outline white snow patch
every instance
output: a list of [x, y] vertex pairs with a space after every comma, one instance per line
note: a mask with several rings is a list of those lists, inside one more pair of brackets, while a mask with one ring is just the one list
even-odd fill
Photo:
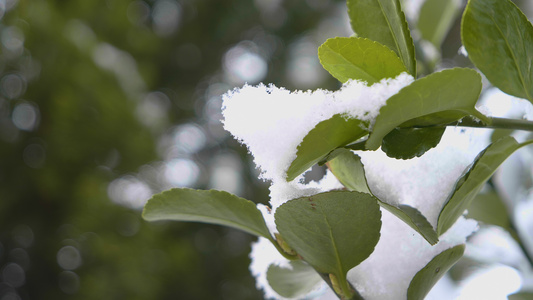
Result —
[[435, 228], [440, 210], [452, 191], [458, 178], [468, 169], [478, 154], [489, 145], [489, 131], [481, 129], [447, 128], [438, 146], [426, 152], [423, 156], [407, 160], [399, 160], [388, 157], [383, 151], [361, 151], [355, 152], [361, 156], [361, 160], [365, 167], [365, 172], [369, 186], [373, 194], [383, 201], [393, 205], [404, 204], [417, 208]]
[[252, 244], [252, 250], [250, 254], [251, 262], [249, 269], [252, 274], [256, 279], [256, 287], [263, 290], [265, 294], [265, 299], [286, 299], [275, 292], [270, 286], [266, 276], [268, 268], [271, 264], [283, 267], [290, 268], [289, 260], [288, 260], [281, 255], [268, 239], [260, 237], [256, 242]]
[[406, 299], [408, 288], [413, 276], [436, 256], [442, 252], [457, 245], [465, 243], [467, 237], [477, 229], [477, 221], [461, 218], [444, 234], [440, 238], [440, 242], [433, 247], [421, 236], [397, 217], [382, 208], [382, 222], [381, 237], [374, 251], [369, 258], [348, 272], [348, 279], [366, 300]]

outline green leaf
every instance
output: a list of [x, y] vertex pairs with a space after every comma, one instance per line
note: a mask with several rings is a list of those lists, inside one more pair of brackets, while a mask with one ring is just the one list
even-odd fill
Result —
[[[362, 192], [372, 194], [367, 183], [364, 167], [359, 156], [348, 150], [343, 149], [343, 152], [334, 159], [328, 162], [329, 167], [332, 172], [343, 185], [349, 190]], [[424, 216], [416, 209], [407, 205], [394, 206], [386, 203], [378, 199], [379, 205], [386, 209], [404, 222], [420, 234], [432, 245], [438, 243], [438, 237], [434, 229]]]
[[169, 190], [153, 196], [146, 204], [143, 211], [143, 218], [148, 221], [167, 220], [200, 222], [221, 225], [236, 228], [257, 236], [262, 236], [272, 241], [272, 238], [261, 213], [253, 202], [236, 196], [223, 191], [209, 190], [208, 191], [183, 188]]
[[500, 197], [496, 192], [491, 192], [489, 193], [479, 194], [475, 196], [468, 209], [467, 217], [480, 221], [486, 224], [498, 226], [511, 232], [511, 220], [510, 220], [507, 208]]
[[288, 298], [297, 298], [305, 295], [316, 289], [317, 285], [321, 283], [322, 279], [314, 269], [303, 261], [290, 261], [292, 269], [270, 264], [266, 274], [269, 285], [281, 296]]
[[404, 222], [420, 234], [426, 241], [432, 245], [434, 245], [439, 241], [438, 236], [435, 230], [431, 224], [427, 220], [423, 214], [415, 208], [407, 205], [403, 205], [395, 206], [384, 202], [380, 200], [379, 204]]
[[400, 159], [409, 159], [422, 156], [427, 151], [437, 146], [441, 139], [441, 138], [445, 131], [445, 127], [435, 128], [395, 128], [384, 137], [382, 141], [382, 150], [390, 157]]
[[289, 167], [287, 173], [287, 181], [291, 181], [315, 164], [327, 156], [331, 151], [355, 141], [368, 133], [363, 127], [363, 122], [357, 119], [350, 118], [348, 119], [340, 115], [334, 115], [332, 118], [321, 122], [305, 136], [303, 140], [298, 147], [296, 157]]
[[512, 134], [513, 131], [514, 133], [514, 129], [510, 129], [498, 128], [496, 129], [494, 129], [490, 137], [490, 141], [493, 142], [494, 142], [506, 136], [508, 136]]
[[520, 292], [518, 293], [512, 294], [508, 296], [508, 300], [529, 300], [533, 299], [533, 292]]
[[380, 81], [385, 78], [394, 78], [403, 72], [407, 72], [406, 68], [395, 53], [387, 47], [371, 40], [363, 38], [353, 38], [337, 37], [338, 38], [329, 39], [318, 48], [318, 55], [322, 66], [335, 78], [344, 83], [350, 79], [354, 79], [367, 82], [368, 86]]
[[370, 39], [386, 46], [391, 49], [397, 54], [412, 76], [416, 78], [416, 69], [415, 50], [412, 38], [403, 12], [399, 0], [348, 0], [347, 3], [351, 26], [357, 36]]
[[512, 137], [507, 136], [493, 143], [480, 153], [466, 173], [459, 178], [454, 188], [439, 215], [437, 230], [439, 236], [448, 230], [470, 205], [474, 198], [486, 182], [503, 162], [515, 151], [522, 147], [531, 143], [532, 141], [520, 144]]
[[481, 262], [477, 259], [468, 256], [464, 256], [449, 270], [448, 274], [451, 280], [455, 282], [455, 283], [459, 283], [463, 282], [469, 278], [475, 273], [481, 270], [489, 267], [492, 263], [488, 261]]
[[462, 68], [454, 68], [435, 73], [413, 82], [388, 99], [386, 105], [381, 108], [366, 144], [367, 149], [376, 150], [381, 144], [384, 137], [396, 127], [417, 125], [422, 126], [440, 125], [456, 121], [465, 116], [472, 115], [486, 121], [488, 119], [476, 110], [475, 106], [481, 90], [481, 77], [475, 70]]
[[349, 190], [371, 194], [369, 187], [368, 187], [365, 175], [364, 167], [359, 156], [346, 149], [339, 149], [340, 153], [333, 159], [328, 162], [328, 166], [331, 171], [342, 184]]
[[460, 11], [460, 2], [455, 0], [426, 0], [420, 10], [417, 26], [423, 39], [424, 39], [430, 42], [438, 49], [440, 49], [441, 45], [453, 24]]
[[533, 68], [531, 68], [533, 57], [533, 27], [526, 17], [515, 4], [508, 0], [470, 0], [465, 10], [462, 21], [462, 40], [470, 58], [477, 68], [481, 70], [492, 84], [504, 92], [517, 97], [528, 99], [533, 102]]
[[415, 275], [410, 284], [407, 293], [407, 300], [423, 300], [432, 288], [445, 273], [463, 256], [465, 245], [459, 245], [446, 250], [435, 257], [422, 269]]
[[277, 209], [275, 215], [275, 222], [280, 233], [288, 244], [297, 251], [299, 255], [319, 272], [329, 274], [334, 274], [342, 282], [346, 282], [346, 273], [352, 268], [358, 265], [372, 253], [380, 237], [381, 219], [381, 213], [375, 197], [364, 193], [344, 191], [333, 191], [287, 201]]

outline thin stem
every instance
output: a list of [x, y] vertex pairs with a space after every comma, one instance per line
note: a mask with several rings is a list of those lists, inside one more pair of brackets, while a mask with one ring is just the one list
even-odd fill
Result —
[[[318, 271], [315, 268], [315, 270], [319, 275], [328, 285], [333, 292], [336, 293], [329, 276], [327, 273], [322, 273]], [[346, 281], [351, 289], [352, 289], [353, 293], [350, 299], [344, 299], [346, 300], [364, 300], [364, 299], [352, 285], [347, 281]], [[339, 295], [337, 296], [341, 297], [343, 296]]]
[[349, 282], [345, 279], [344, 281], [346, 284], [343, 289], [347, 294], [351, 295], [351, 298], [348, 300], [364, 300], [364, 299], [359, 293], [351, 284], [350, 282]]
[[271, 237], [272, 238], [268, 238], [282, 256], [287, 259], [290, 260], [296, 260], [301, 259], [297, 256], [299, 255], [292, 255], [285, 252], [275, 239]]
[[531, 121], [517, 119], [513, 119], [493, 117], [488, 117], [490, 122], [486, 124], [470, 117], [466, 117], [459, 121], [446, 124], [443, 126], [452, 126], [467, 127], [484, 128], [505, 129], [518, 130], [522, 130], [529, 131], [533, 132], [533, 122]]
[[[517, 130], [521, 130], [533, 132], [533, 121], [522, 120], [518, 119], [513, 119], [493, 117], [487, 117], [490, 123], [485, 123], [475, 118], [468, 116], [461, 120], [441, 125], [419, 126], [413, 126], [413, 128], [443, 127], [462, 127], [485, 128], [502, 129]], [[366, 139], [347, 145], [343, 147], [352, 150], [365, 150]]]

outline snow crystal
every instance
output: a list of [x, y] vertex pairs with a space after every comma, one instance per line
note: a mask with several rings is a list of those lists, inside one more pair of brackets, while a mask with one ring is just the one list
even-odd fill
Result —
[[465, 243], [467, 237], [477, 229], [477, 221], [461, 218], [444, 234], [440, 238], [438, 245], [432, 246], [416, 232], [397, 217], [382, 208], [382, 222], [381, 237], [374, 251], [369, 258], [348, 272], [348, 279], [366, 300], [406, 299], [408, 287], [413, 277], [435, 257], [442, 252], [457, 245]]
[[467, 52], [465, 47], [463, 46], [461, 46], [458, 50], [458, 54], [461, 55], [465, 56], [463, 57], [468, 57], [468, 52]]

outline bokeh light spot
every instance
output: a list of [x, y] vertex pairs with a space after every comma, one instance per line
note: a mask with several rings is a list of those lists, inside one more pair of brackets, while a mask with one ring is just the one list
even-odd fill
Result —
[[76, 248], [72, 246], [65, 246], [59, 250], [56, 257], [57, 258], [57, 262], [60, 267], [66, 270], [74, 270], [81, 266], [82, 262], [82, 258], [80, 253], [77, 248]]
[[22, 267], [19, 265], [15, 263], [9, 263], [3, 268], [2, 273], [2, 277], [4, 281], [12, 285], [13, 287], [17, 288], [23, 286], [25, 282], [26, 278], [25, 273]]
[[129, 175], [116, 179], [109, 184], [108, 189], [108, 195], [113, 202], [121, 205], [135, 209], [141, 209], [152, 194], [150, 187], [144, 182], [132, 176]]
[[24, 149], [23, 154], [23, 159], [26, 165], [34, 169], [41, 168], [44, 164], [46, 156], [45, 149], [42, 145], [38, 144], [30, 144]]
[[15, 52], [19, 52], [23, 49], [25, 37], [23, 31], [19, 28], [14, 26], [10, 26], [3, 29], [1, 36], [1, 41], [3, 46], [10, 51]]
[[224, 57], [223, 66], [227, 76], [232, 83], [240, 85], [244, 83], [254, 84], [259, 82], [265, 78], [268, 70], [267, 62], [253, 49], [257, 47], [252, 41], [246, 41], [238, 44], [227, 51]]
[[10, 99], [15, 99], [21, 96], [25, 92], [26, 86], [26, 81], [23, 76], [16, 74], [8, 74], [3, 77], [0, 82], [0, 89], [5, 96]]
[[80, 285], [80, 281], [79, 276], [75, 273], [71, 271], [64, 271], [59, 274], [58, 282], [60, 290], [63, 292], [70, 295], [74, 294], [79, 291]]
[[16, 106], [13, 110], [12, 115], [12, 122], [18, 129], [26, 131], [31, 131], [35, 129], [38, 125], [40, 116], [37, 106], [28, 102], [22, 102]]
[[155, 3], [152, 13], [153, 24], [153, 28], [156, 34], [160, 36], [165, 37], [169, 36], [176, 32], [180, 24], [181, 19], [182, 15], [182, 11], [181, 7], [177, 2], [169, 0], [160, 0]]
[[30, 258], [27, 251], [25, 249], [19, 248], [15, 248], [10, 251], [8, 257], [9, 261], [13, 262], [17, 264], [25, 271], [29, 270], [30, 264]]
[[148, 93], [138, 104], [136, 110], [136, 114], [139, 120], [145, 125], [151, 128], [157, 129], [162, 126], [167, 124], [168, 119], [167, 112], [171, 105], [170, 100], [167, 95], [161, 92], [157, 91]]
[[164, 175], [167, 182], [173, 187], [192, 187], [196, 182], [200, 174], [200, 170], [197, 164], [193, 161], [189, 159], [183, 158], [177, 158], [179, 159], [174, 159], [166, 163], [164, 171]]
[[325, 79], [326, 75], [317, 57], [316, 52], [317, 46], [308, 38], [303, 38], [293, 43], [289, 46], [290, 57], [287, 67], [287, 71], [288, 79], [298, 88], [307, 88], [317, 86]]
[[206, 137], [204, 131], [197, 125], [192, 123], [188, 123], [177, 127], [174, 133], [174, 140], [175, 144], [183, 153], [192, 154], [197, 152], [202, 149], [205, 145], [206, 141]]
[[150, 8], [148, 4], [146, 2], [142, 1], [133, 1], [128, 5], [127, 12], [127, 16], [129, 21], [133, 24], [138, 26], [143, 24], [147, 22], [150, 16]]
[[243, 188], [243, 184], [241, 175], [242, 167], [240, 159], [237, 155], [230, 153], [224, 153], [216, 156], [211, 163], [211, 173], [209, 177], [209, 187], [212, 189], [223, 190], [237, 195], [241, 195]]

